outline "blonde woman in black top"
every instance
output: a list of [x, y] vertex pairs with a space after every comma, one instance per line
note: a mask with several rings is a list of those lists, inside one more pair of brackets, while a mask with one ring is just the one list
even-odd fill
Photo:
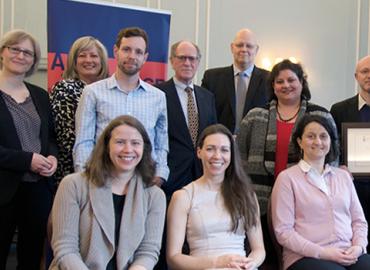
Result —
[[0, 41], [0, 176], [0, 269], [5, 269], [7, 257], [15, 229], [18, 228], [17, 254], [18, 264], [17, 269], [39, 269], [46, 228], [46, 224], [52, 202], [52, 192], [53, 182], [50, 178], [54, 173], [57, 167], [57, 149], [54, 140], [52, 120], [47, 92], [41, 88], [24, 81], [26, 77], [31, 75], [37, 68], [40, 57], [40, 48], [36, 40], [29, 34], [21, 30], [14, 30], [5, 34]]

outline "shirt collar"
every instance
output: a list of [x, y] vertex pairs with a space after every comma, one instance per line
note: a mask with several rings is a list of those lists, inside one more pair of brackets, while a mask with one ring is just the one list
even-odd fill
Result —
[[234, 76], [234, 77], [238, 75], [241, 71], [242, 72], [250, 78], [254, 68], [254, 65], [252, 65], [245, 70], [243, 71], [239, 70], [235, 65], [236, 64], [233, 64]]
[[[125, 91], [119, 87], [117, 80], [114, 73], [113, 75], [112, 75], [112, 76], [107, 79], [108, 90], [109, 89], [118, 89], [122, 91], [127, 92]], [[146, 85], [144, 81], [139, 78], [139, 84], [133, 91], [140, 89], [147, 91], [148, 90], [148, 86]]]
[[178, 80], [176, 77], [173, 77], [174, 83], [176, 88], [182, 90], [183, 90], [188, 87], [189, 87], [194, 90], [194, 85], [192, 81], [191, 83], [187, 85]]
[[361, 94], [359, 92], [358, 97], [358, 108], [359, 112], [361, 110], [363, 106], [367, 105], [366, 101], [362, 98]]
[[[306, 173], [311, 172], [313, 172], [320, 175], [321, 174], [308, 163], [305, 160], [301, 159], [298, 164], [298, 165], [302, 171]], [[333, 172], [331, 166], [328, 164], [326, 164], [324, 169], [324, 173], [323, 171], [322, 176], [327, 175], [325, 174], [331, 173]]]

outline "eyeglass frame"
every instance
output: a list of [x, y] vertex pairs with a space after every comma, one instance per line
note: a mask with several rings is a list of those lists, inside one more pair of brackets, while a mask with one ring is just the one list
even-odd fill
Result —
[[20, 55], [18, 54], [23, 53], [24, 56], [29, 58], [31, 59], [35, 58], [36, 55], [34, 51], [33, 53], [32, 51], [20, 48], [11, 46], [5, 46], [5, 48], [7, 48], [11, 54], [16, 55]]
[[199, 61], [200, 57], [196, 56], [195, 57], [193, 56], [179, 55], [175, 55], [173, 56], [181, 62], [186, 62], [186, 60], [189, 60], [190, 63], [195, 63], [195, 62]]

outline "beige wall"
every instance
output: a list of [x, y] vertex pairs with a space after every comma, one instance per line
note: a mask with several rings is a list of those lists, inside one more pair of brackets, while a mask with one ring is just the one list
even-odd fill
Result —
[[[205, 68], [228, 65], [232, 63], [229, 45], [236, 31], [243, 27], [248, 27], [257, 33], [259, 39], [260, 47], [257, 64], [261, 65], [263, 58], [267, 57], [273, 61], [276, 58], [294, 56], [302, 62], [307, 72], [314, 102], [329, 107], [332, 103], [355, 94], [356, 85], [353, 77], [354, 67], [357, 60], [370, 52], [369, 17], [369, 0], [261, 0], [257, 1], [249, 0], [128, 0], [95, 1], [90, 2], [109, 2], [164, 9], [172, 12], [170, 39], [170, 43], [183, 39], [189, 39], [196, 42], [200, 46], [203, 56], [196, 80], [199, 84]], [[41, 69], [31, 80], [45, 87], [46, 83], [46, 0], [0, 0], [0, 34], [14, 28], [23, 28], [35, 35], [41, 43], [43, 54]], [[169, 77], [173, 74], [170, 68]]]

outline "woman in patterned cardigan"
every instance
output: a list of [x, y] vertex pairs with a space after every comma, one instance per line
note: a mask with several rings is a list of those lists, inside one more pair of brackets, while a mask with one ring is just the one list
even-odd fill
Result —
[[62, 180], [64, 176], [74, 172], [73, 163], [72, 152], [75, 140], [75, 114], [80, 97], [85, 86], [86, 85], [105, 78], [108, 76], [108, 61], [106, 48], [100, 41], [90, 36], [85, 36], [76, 40], [73, 44], [69, 52], [66, 69], [63, 74], [63, 79], [55, 84], [50, 95], [51, 104], [53, 117], [55, 122], [55, 129], [59, 153], [58, 166], [55, 177], [58, 182]]
[[264, 108], [256, 108], [250, 111], [242, 120], [237, 140], [240, 150], [243, 167], [250, 176], [253, 182], [260, 206], [261, 214], [261, 221], [264, 234], [265, 246], [267, 255], [266, 258], [267, 264], [272, 256], [273, 250], [267, 227], [267, 206], [274, 182], [278, 174], [283, 170], [299, 161], [299, 157], [295, 153], [291, 139], [291, 135], [294, 131], [297, 122], [306, 114], [318, 115], [328, 118], [336, 131], [335, 123], [331, 115], [325, 108], [308, 102], [311, 96], [305, 74], [301, 65], [294, 63], [289, 60], [284, 60], [274, 66], [267, 82], [267, 87], [269, 102]]

